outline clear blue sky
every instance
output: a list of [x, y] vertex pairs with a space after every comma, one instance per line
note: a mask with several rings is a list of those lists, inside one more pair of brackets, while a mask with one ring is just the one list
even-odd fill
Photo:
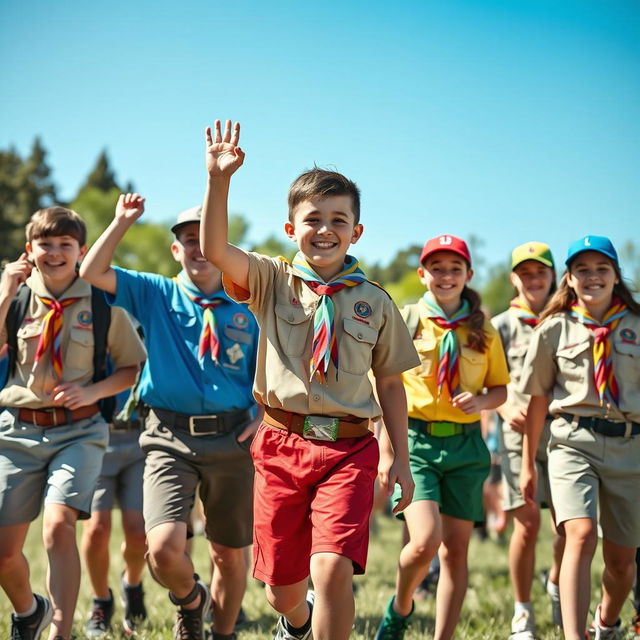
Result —
[[354, 253], [370, 261], [387, 261], [398, 249], [443, 232], [484, 238], [483, 256], [490, 264], [504, 259], [514, 245], [533, 239], [548, 241], [559, 259], [570, 241], [584, 234], [607, 234], [620, 246], [628, 237], [639, 241], [640, 199], [640, 4], [635, 0], [450, 0], [403, 2], [196, 1], [160, 2], [0, 1], [0, 149], [13, 145], [26, 154], [35, 135], [42, 136], [62, 197], [72, 197], [103, 148], [107, 148], [121, 183], [130, 179], [147, 198], [148, 218], [163, 221], [201, 200], [204, 186], [203, 128], [216, 117], [238, 119], [243, 125], [241, 144], [248, 158], [232, 183], [231, 210], [247, 215], [255, 241], [281, 229], [286, 215], [286, 189], [298, 173], [314, 164], [334, 167], [357, 181], [362, 190], [365, 233]]

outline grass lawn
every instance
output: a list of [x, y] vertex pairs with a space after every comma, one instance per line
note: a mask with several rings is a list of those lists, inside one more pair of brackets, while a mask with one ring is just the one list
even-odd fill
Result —
[[[505, 639], [509, 637], [512, 602], [507, 565], [506, 546], [490, 541], [482, 542], [474, 538], [470, 552], [470, 583], [456, 637], [468, 639]], [[372, 539], [367, 575], [356, 578], [356, 620], [352, 639], [372, 639], [387, 601], [393, 590], [397, 557], [400, 549], [401, 529], [399, 522], [379, 516], [379, 531]], [[262, 587], [251, 579], [243, 605], [251, 622], [239, 635], [244, 640], [270, 639], [276, 617], [266, 602]], [[144, 583], [151, 624], [137, 635], [141, 638], [170, 639], [173, 611], [165, 592], [145, 573]], [[31, 527], [25, 551], [30, 563], [34, 588], [43, 593], [46, 559], [40, 540], [40, 520]], [[536, 580], [533, 588], [539, 640], [549, 640], [562, 637], [561, 632], [551, 625], [549, 604], [540, 582]], [[405, 639], [432, 638], [435, 609], [433, 598], [417, 603], [414, 621]], [[83, 578], [74, 631], [78, 638], [83, 637], [82, 628], [90, 603], [88, 580]], [[112, 545], [112, 589], [117, 587], [122, 565], [119, 555], [120, 527], [116, 524]], [[545, 523], [538, 549], [538, 569], [548, 567], [550, 554], [550, 537], [548, 525], [544, 516]], [[196, 565], [202, 575], [207, 575], [208, 563], [204, 538], [197, 538], [194, 552]], [[10, 607], [3, 592], [0, 596], [0, 637], [9, 638], [9, 621]], [[593, 566], [593, 587], [592, 612], [596, 604], [602, 556], [598, 550]], [[632, 606], [628, 602], [623, 611], [623, 624], [627, 627], [632, 614]], [[114, 621], [114, 631], [109, 637], [120, 637], [119, 624], [121, 612], [118, 608]]]

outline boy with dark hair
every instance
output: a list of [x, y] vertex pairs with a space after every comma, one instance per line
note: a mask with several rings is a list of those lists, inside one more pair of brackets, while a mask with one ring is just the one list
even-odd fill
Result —
[[[238, 146], [239, 126], [227, 121], [223, 137], [219, 120], [215, 122], [215, 140], [207, 128], [207, 167], [209, 176], [203, 209], [201, 241], [205, 256], [224, 272], [224, 285], [233, 298], [247, 302], [261, 324], [254, 397], [265, 406], [265, 416], [251, 448], [256, 470], [254, 501], [254, 576], [267, 584], [267, 600], [281, 614], [275, 639], [343, 640], [349, 637], [354, 617], [352, 575], [364, 572], [368, 545], [368, 523], [379, 454], [376, 441], [369, 429], [369, 422], [382, 414], [395, 453], [381, 462], [380, 474], [386, 490], [398, 481], [403, 491], [398, 510], [409, 504], [414, 487], [408, 466], [406, 401], [400, 373], [419, 364], [410, 336], [394, 303], [382, 289], [369, 281], [346, 250], [360, 238], [363, 229], [359, 221], [359, 193], [355, 184], [341, 175], [316, 169], [301, 175], [291, 187], [289, 217], [284, 230], [300, 249], [292, 263], [244, 251], [227, 242], [227, 199], [231, 176], [241, 165], [245, 155]], [[314, 581], [315, 601], [306, 593], [309, 574]], [[368, 371], [372, 369], [380, 405], [374, 395]]]
[[203, 621], [211, 605], [211, 592], [194, 574], [192, 562], [185, 552], [190, 530], [190, 514], [198, 484], [206, 521], [205, 530], [215, 567], [212, 584], [213, 606], [213, 640], [233, 640], [233, 631], [246, 585], [245, 547], [251, 543], [253, 466], [247, 447], [259, 423], [251, 390], [255, 367], [257, 324], [245, 306], [232, 301], [221, 289], [221, 272], [203, 257], [199, 247], [200, 206], [181, 212], [172, 230], [176, 237], [170, 248], [174, 258], [183, 268], [175, 279], [110, 266], [111, 259], [123, 235], [143, 213], [144, 201], [137, 193], [120, 196], [114, 219], [89, 252], [82, 267], [82, 276], [109, 292], [109, 301], [128, 310], [142, 325], [149, 354], [139, 385], [140, 399], [151, 409], [139, 442], [145, 454], [144, 490], [144, 515], [147, 537], [149, 566], [155, 579], [168, 589], [171, 602], [178, 607], [173, 635], [180, 640], [204, 640]]
[[[80, 582], [80, 564], [76, 540], [76, 520], [89, 518], [91, 500], [108, 437], [108, 427], [97, 403], [133, 385], [139, 363], [147, 357], [144, 347], [123, 310], [110, 314], [109, 327], [100, 346], [96, 326], [106, 319], [94, 317], [94, 300], [103, 295], [77, 276], [77, 265], [86, 252], [86, 227], [77, 213], [59, 206], [36, 211], [27, 227], [26, 252], [15, 262], [7, 264], [0, 283], [0, 345], [9, 344], [8, 378], [0, 394], [0, 493], [0, 584], [13, 605], [12, 639], [36, 640], [53, 618], [50, 638], [69, 639]], [[48, 584], [51, 600], [30, 591], [29, 567], [22, 550], [30, 523], [38, 516], [44, 498], [43, 537], [49, 561]], [[114, 374], [104, 375], [94, 354], [108, 352], [114, 364]], [[23, 313], [16, 311], [19, 299]]]

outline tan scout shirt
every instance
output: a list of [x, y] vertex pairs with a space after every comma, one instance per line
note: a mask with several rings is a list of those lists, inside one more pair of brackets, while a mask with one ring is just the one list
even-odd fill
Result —
[[522, 374], [526, 354], [535, 329], [519, 319], [516, 310], [508, 309], [495, 317], [490, 321], [500, 335], [507, 361], [510, 377], [510, 381], [507, 387], [507, 400], [504, 404], [527, 409], [530, 396], [521, 391], [518, 384]]
[[532, 395], [550, 397], [550, 413], [555, 414], [563, 412], [580, 416], [605, 418], [614, 421], [627, 421], [640, 422], [640, 317], [630, 311], [624, 316], [611, 336], [613, 367], [620, 390], [619, 407], [600, 406], [600, 401], [593, 378], [593, 334], [581, 322], [565, 313], [559, 313], [546, 320], [534, 332], [525, 361], [519, 390]]
[[[39, 337], [43, 327], [43, 320], [49, 309], [38, 299], [37, 295], [52, 297], [46, 288], [39, 273], [35, 270], [26, 282], [32, 291], [29, 307], [18, 333], [16, 371], [0, 394], [0, 406], [23, 407], [34, 409], [53, 406], [50, 393], [59, 382], [54, 376], [49, 350], [43, 355], [34, 373], [32, 369]], [[79, 300], [64, 309], [61, 342], [61, 349], [63, 360], [63, 382], [76, 383], [83, 386], [91, 383], [93, 376], [94, 341], [91, 308], [91, 287], [87, 282], [78, 278], [64, 294], [64, 298], [82, 296]], [[107, 338], [107, 347], [115, 368], [137, 365], [146, 360], [146, 351], [126, 312], [120, 308], [114, 306], [111, 310], [111, 320]], [[6, 324], [0, 332], [0, 347], [7, 343]]]
[[282, 260], [249, 252], [249, 293], [240, 289], [227, 279], [223, 280], [227, 293], [236, 300], [248, 303], [260, 326], [254, 394], [258, 402], [267, 406], [306, 415], [354, 416], [373, 419], [382, 413], [374, 397], [368, 373], [371, 368], [376, 376], [394, 375], [418, 365], [419, 361], [412, 340], [396, 306], [383, 290], [368, 282], [339, 291], [333, 298], [335, 313], [334, 323], [339, 352], [339, 369], [337, 381], [334, 368], [329, 369], [326, 385], [321, 383], [314, 377], [310, 382], [310, 364], [313, 334], [313, 317], [319, 298], [299, 277], [293, 275], [291, 266]]

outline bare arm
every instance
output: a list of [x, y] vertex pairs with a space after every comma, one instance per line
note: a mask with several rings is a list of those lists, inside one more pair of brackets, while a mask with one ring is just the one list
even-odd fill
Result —
[[133, 223], [144, 213], [144, 199], [137, 194], [121, 194], [117, 204], [114, 219], [89, 250], [80, 267], [80, 276], [91, 284], [111, 294], [116, 294], [116, 274], [111, 266], [112, 258], [119, 243]]
[[414, 490], [414, 484], [409, 467], [407, 409], [406, 395], [400, 374], [398, 374], [384, 377], [376, 377], [376, 391], [383, 413], [384, 428], [380, 434], [381, 460], [379, 471], [379, 476], [382, 489], [390, 495], [396, 482], [400, 485], [402, 494], [399, 502], [394, 509], [394, 513], [404, 510], [411, 502]]
[[238, 145], [241, 126], [236, 121], [232, 132], [231, 121], [226, 121], [224, 135], [221, 134], [220, 121], [216, 120], [214, 125], [215, 131], [213, 137], [210, 126], [206, 130], [206, 161], [208, 177], [204, 199], [200, 229], [200, 242], [203, 255], [230, 278], [235, 284], [247, 290], [249, 264], [248, 257], [244, 251], [228, 242], [228, 198], [231, 176], [242, 165], [245, 155]]
[[525, 500], [535, 500], [537, 482], [535, 461], [537, 449], [548, 410], [549, 401], [546, 396], [531, 396], [528, 407], [526, 423], [523, 440], [523, 456], [522, 469], [520, 477], [520, 488]]
[[4, 327], [10, 306], [20, 284], [24, 283], [29, 276], [32, 270], [32, 264], [28, 261], [26, 253], [23, 253], [18, 260], [7, 264], [4, 269], [0, 281], [0, 327]]
[[483, 410], [493, 409], [503, 404], [507, 398], [507, 392], [505, 384], [488, 388], [486, 393], [475, 395], [469, 392], [463, 392], [459, 394], [452, 399], [452, 405], [458, 408], [467, 414], [476, 414]]

